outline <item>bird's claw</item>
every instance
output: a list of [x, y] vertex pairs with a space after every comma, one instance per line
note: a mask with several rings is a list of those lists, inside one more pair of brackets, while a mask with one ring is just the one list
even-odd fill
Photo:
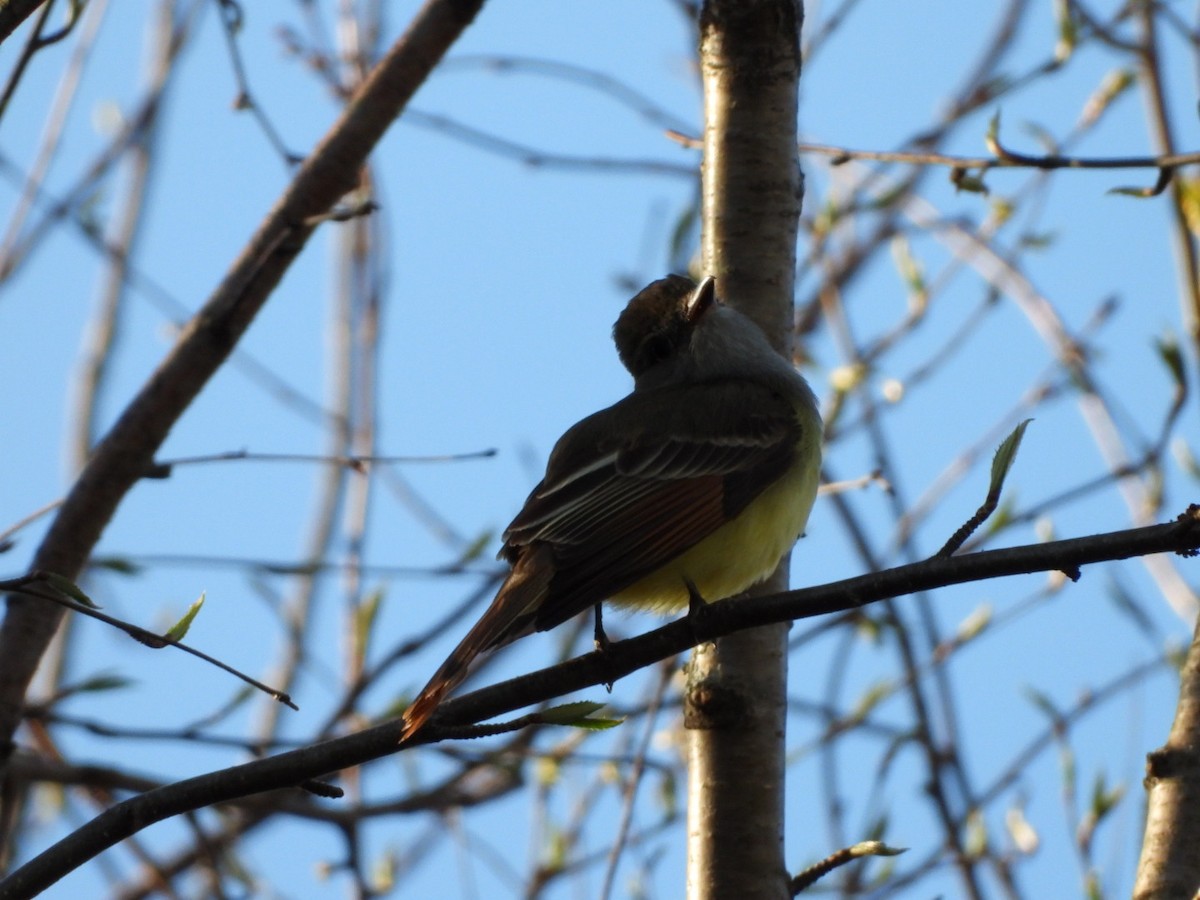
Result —
[[[601, 656], [607, 659], [607, 656], [611, 642], [603, 628], [601, 604], [597, 603], [594, 609], [594, 639], [595, 651]], [[606, 691], [611, 694], [613, 687], [613, 680], [608, 680], [603, 683]]]
[[596, 651], [602, 653], [606, 653], [611, 643], [603, 627], [601, 604], [597, 603], [594, 608], [594, 643]]
[[692, 579], [685, 575], [683, 579], [687, 589], [688, 595], [688, 618], [692, 620], [696, 619], [701, 615], [707, 604], [707, 602]]

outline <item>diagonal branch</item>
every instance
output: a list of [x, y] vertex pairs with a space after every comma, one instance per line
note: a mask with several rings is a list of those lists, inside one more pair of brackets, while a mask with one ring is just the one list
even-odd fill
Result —
[[[97, 447], [69, 493], [38, 550], [31, 567], [75, 579], [125, 495], [144, 474], [173, 425], [228, 356], [319, 224], [342, 196], [356, 187], [360, 167], [429, 73], [482, 7], [483, 0], [428, 0], [407, 29], [371, 73], [341, 117], [308, 158], [207, 302], [180, 334], [179, 341]], [[10, 597], [0, 636], [0, 761], [8, 755], [30, 680], [62, 616], [60, 608], [19, 596]]]
[[5, 40], [35, 11], [42, 6], [45, 0], [7, 0], [7, 2], [0, 2], [0, 43]]
[[[1083, 565], [1169, 551], [1192, 557], [1200, 550], [1200, 506], [1193, 506], [1172, 523], [1079, 538], [928, 560], [825, 585], [760, 597], [716, 603], [703, 608], [699, 615], [686, 617], [641, 636], [612, 644], [602, 653], [593, 653], [475, 692], [444, 704], [411, 746], [444, 736], [456, 726], [496, 716], [573, 691], [602, 684], [682, 652], [693, 645], [749, 628], [852, 609], [887, 598], [990, 578], [1059, 570], [1077, 579]], [[119, 803], [0, 881], [0, 900], [32, 897], [116, 843], [161, 820], [218, 803], [294, 786], [394, 753], [403, 723], [397, 720], [348, 736], [168, 785]]]

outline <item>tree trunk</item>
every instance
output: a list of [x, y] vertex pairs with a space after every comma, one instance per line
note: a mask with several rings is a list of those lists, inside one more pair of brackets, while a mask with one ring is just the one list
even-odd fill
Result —
[[1164, 900], [1168, 898], [1193, 898], [1200, 890], [1200, 855], [1197, 851], [1197, 841], [1200, 834], [1200, 628], [1198, 624], [1181, 676], [1180, 694], [1175, 719], [1165, 746], [1149, 754], [1147, 760], [1147, 822], [1133, 895], [1136, 900]]
[[[800, 0], [708, 0], [701, 13], [700, 53], [705, 95], [705, 128], [703, 173], [703, 253], [705, 273], [717, 276], [719, 295], [758, 322], [779, 352], [790, 355], [796, 243], [802, 186], [796, 152], [797, 89], [800, 68], [799, 33], [803, 15]], [[688, 898], [787, 898], [788, 872], [783, 856], [786, 695], [786, 624], [744, 632], [698, 647], [690, 663], [685, 718], [689, 731]], [[787, 559], [760, 590], [772, 592], [786, 588]]]

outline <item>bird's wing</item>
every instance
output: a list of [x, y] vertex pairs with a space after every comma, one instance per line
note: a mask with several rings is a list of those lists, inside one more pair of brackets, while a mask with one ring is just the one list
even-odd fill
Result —
[[781, 394], [757, 383], [738, 381], [665, 388], [630, 395], [616, 405], [583, 420], [566, 433], [552, 452], [545, 478], [506, 531], [504, 554], [514, 563], [532, 546], [551, 548], [555, 572], [533, 613], [532, 628], [544, 631], [652, 573], [733, 518], [792, 465], [800, 427], [794, 405]]
[[[445, 696], [465, 678], [472, 660], [485, 651], [505, 644], [529, 632], [554, 627], [662, 567], [735, 516], [791, 466], [801, 432], [795, 406], [779, 393], [750, 382], [721, 382], [636, 393], [571, 427], [552, 451], [546, 475], [506, 531], [503, 554], [514, 567], [487, 611], [441, 666], [404, 715], [403, 741], [418, 731]], [[699, 404], [707, 415], [695, 415]]]

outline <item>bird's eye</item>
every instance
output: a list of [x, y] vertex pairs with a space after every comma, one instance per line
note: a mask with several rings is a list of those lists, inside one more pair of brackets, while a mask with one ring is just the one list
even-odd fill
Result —
[[666, 335], [660, 334], [651, 336], [647, 339], [644, 345], [644, 351], [645, 359], [650, 363], [657, 363], [662, 361], [672, 354], [672, 343]]

